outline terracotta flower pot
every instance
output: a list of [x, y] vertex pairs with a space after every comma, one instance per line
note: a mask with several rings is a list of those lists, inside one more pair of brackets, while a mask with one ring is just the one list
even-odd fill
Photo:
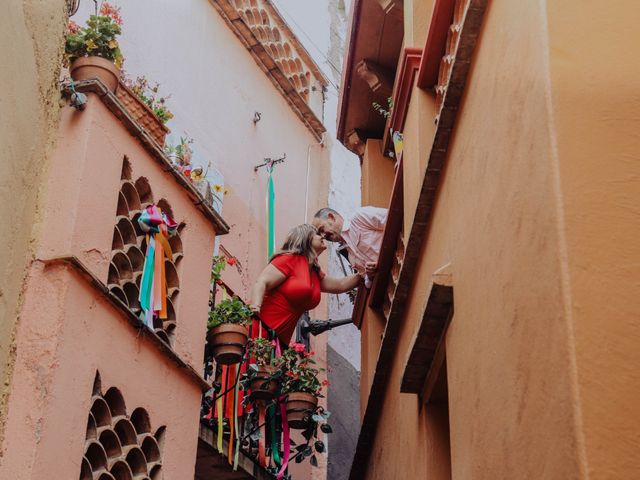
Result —
[[148, 105], [141, 101], [138, 96], [125, 85], [121, 83], [117, 90], [116, 95], [120, 101], [136, 122], [140, 124], [156, 141], [162, 148], [165, 143], [165, 137], [170, 130], [162, 123]]
[[70, 66], [70, 75], [73, 80], [78, 81], [96, 78], [100, 80], [111, 92], [116, 92], [118, 85], [118, 81], [120, 74], [120, 70], [116, 67], [114, 63], [101, 57], [95, 56], [81, 57], [73, 61]]
[[[277, 370], [277, 367], [270, 365], [263, 365], [259, 366], [253, 381], [251, 383], [250, 388], [254, 398], [258, 400], [270, 400], [274, 398], [278, 392], [279, 384], [278, 380], [270, 379], [272, 374]], [[266, 386], [263, 385], [268, 382]]]
[[207, 336], [207, 341], [213, 348], [213, 353], [217, 363], [225, 365], [233, 364], [241, 362], [248, 337], [247, 329], [244, 325], [225, 323], [208, 331]]
[[316, 409], [318, 401], [317, 397], [310, 393], [304, 392], [293, 392], [288, 394], [286, 408], [288, 424], [291, 429], [305, 429], [308, 423], [304, 421], [304, 417], [308, 415]]

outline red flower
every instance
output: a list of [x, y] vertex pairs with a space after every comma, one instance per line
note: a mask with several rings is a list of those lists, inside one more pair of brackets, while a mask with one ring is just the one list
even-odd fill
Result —
[[226, 259], [226, 263], [231, 266], [233, 266], [235, 265], [237, 261], [236, 258], [232, 257]]
[[122, 19], [120, 15], [120, 7], [115, 7], [107, 2], [103, 2], [103, 3], [100, 9], [100, 15], [109, 17], [118, 25], [122, 25], [123, 23]]
[[325, 380], [322, 381], [322, 385], [324, 386], [328, 386], [330, 385], [330, 381], [325, 379]]
[[80, 26], [75, 22], [72, 20], [70, 20], [68, 24], [68, 29], [70, 33], [76, 33], [80, 30]]

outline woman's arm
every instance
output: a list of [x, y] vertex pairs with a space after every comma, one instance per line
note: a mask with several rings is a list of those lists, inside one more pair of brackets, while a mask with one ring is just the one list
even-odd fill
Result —
[[321, 281], [321, 291], [328, 293], [346, 293], [359, 285], [362, 277], [356, 274], [345, 277], [338, 278], [325, 276]]
[[265, 291], [275, 289], [287, 279], [286, 275], [269, 263], [258, 277], [251, 291], [251, 309], [255, 312], [259, 312], [261, 307]]

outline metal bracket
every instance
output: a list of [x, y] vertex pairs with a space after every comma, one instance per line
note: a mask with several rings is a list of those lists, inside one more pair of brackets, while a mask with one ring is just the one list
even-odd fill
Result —
[[256, 172], [261, 168], [267, 166], [272, 166], [276, 164], [283, 163], [285, 163], [284, 162], [286, 158], [286, 153], [284, 153], [283, 156], [277, 159], [266, 158], [264, 159], [264, 163], [254, 166], [254, 172]]

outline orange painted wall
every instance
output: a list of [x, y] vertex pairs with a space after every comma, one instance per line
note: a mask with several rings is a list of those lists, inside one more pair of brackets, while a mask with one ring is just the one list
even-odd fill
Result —
[[627, 54], [640, 43], [638, 6], [636, 2], [593, 3], [586, 6], [579, 2], [547, 1], [550, 100], [553, 115], [552, 132], [553, 148], [551, 154], [560, 179], [556, 187], [560, 193], [563, 219], [559, 226], [564, 246], [561, 253], [564, 266], [562, 274], [566, 313], [575, 339], [575, 361], [572, 365], [577, 371], [584, 454], [590, 478], [634, 478], [640, 471], [640, 458], [637, 447], [640, 443], [640, 354], [638, 347], [640, 339], [640, 149], [640, 97], [637, 80], [640, 76], [640, 64]]
[[[488, 5], [427, 237], [422, 247], [366, 478], [439, 478], [431, 469], [428, 453], [437, 448], [432, 427], [436, 416], [413, 395], [400, 393], [400, 380], [421, 318], [433, 272], [450, 262], [453, 274], [455, 314], [446, 337], [453, 479], [560, 478], [632, 478], [640, 469], [636, 448], [638, 443], [640, 391], [637, 345], [639, 229], [637, 136], [640, 101], [631, 86], [638, 75], [636, 63], [625, 61], [622, 46], [638, 44], [631, 3], [612, 10], [611, 5], [586, 6], [577, 1], [524, 3], [495, 0]], [[411, 224], [433, 132], [433, 104], [427, 93], [414, 91], [405, 129], [405, 233]], [[363, 357], [363, 372], [374, 367], [377, 354]]]

